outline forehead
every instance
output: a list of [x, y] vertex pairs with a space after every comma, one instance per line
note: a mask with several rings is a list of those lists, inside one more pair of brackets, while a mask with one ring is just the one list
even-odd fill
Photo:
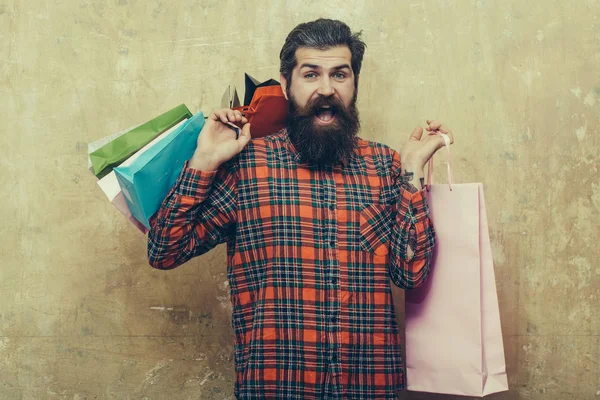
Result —
[[297, 49], [295, 54], [296, 58], [296, 65], [295, 69], [299, 69], [302, 64], [308, 64], [317, 65], [323, 68], [329, 68], [345, 64], [351, 65], [351, 52], [347, 46], [337, 46], [325, 50], [303, 47]]

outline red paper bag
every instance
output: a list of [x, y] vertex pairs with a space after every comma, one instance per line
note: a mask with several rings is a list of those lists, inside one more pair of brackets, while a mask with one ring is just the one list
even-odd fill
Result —
[[288, 103], [284, 96], [280, 85], [270, 86], [258, 87], [254, 93], [252, 100], [249, 106], [241, 106], [233, 108], [242, 112], [246, 117], [251, 125], [251, 134], [253, 138], [262, 137], [277, 132], [285, 127], [285, 122], [288, 111]]

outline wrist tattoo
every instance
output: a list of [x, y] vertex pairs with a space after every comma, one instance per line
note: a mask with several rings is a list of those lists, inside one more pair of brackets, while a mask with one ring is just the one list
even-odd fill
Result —
[[414, 173], [409, 171], [406, 171], [402, 176], [405, 182], [411, 182], [414, 178]]
[[403, 187], [411, 193], [415, 193], [419, 190], [411, 183], [413, 181], [414, 177], [414, 173], [410, 171], [406, 171], [400, 176], [400, 180], [402, 187]]

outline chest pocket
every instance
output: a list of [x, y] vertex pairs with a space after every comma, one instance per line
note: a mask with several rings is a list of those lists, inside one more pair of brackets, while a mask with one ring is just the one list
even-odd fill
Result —
[[374, 254], [378, 256], [386, 256], [389, 252], [389, 242], [393, 224], [391, 207], [381, 204], [365, 204], [360, 212], [359, 228], [360, 232], [359, 238], [360, 246], [363, 250]]

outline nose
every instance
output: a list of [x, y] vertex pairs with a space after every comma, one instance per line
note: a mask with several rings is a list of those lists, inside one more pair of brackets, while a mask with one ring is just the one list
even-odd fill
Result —
[[329, 77], [322, 77], [324, 78], [320, 80], [320, 84], [318, 90], [318, 94], [327, 97], [332, 96], [335, 92], [330, 80]]

